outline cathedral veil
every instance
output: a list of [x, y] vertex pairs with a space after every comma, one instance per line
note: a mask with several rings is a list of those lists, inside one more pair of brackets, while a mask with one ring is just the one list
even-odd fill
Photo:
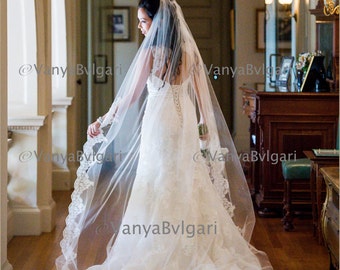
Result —
[[[153, 19], [151, 28], [140, 47], [110, 108], [101, 126], [102, 130], [101, 134], [93, 138], [89, 137], [84, 146], [82, 159], [77, 175], [61, 244], [62, 254], [56, 261], [57, 270], [68, 270], [85, 269], [96, 264], [102, 264], [114, 250], [115, 242], [124, 224], [124, 216], [130, 203], [130, 198], [139, 194], [133, 191], [136, 178], [152, 172], [147, 176], [153, 180], [152, 185], [147, 183], [142, 187], [150, 191], [157, 190], [158, 197], [140, 198], [150, 215], [146, 224], [161, 224], [159, 217], [162, 213], [168, 223], [176, 224], [181, 221], [196, 222], [199, 214], [193, 214], [190, 198], [198, 192], [197, 187], [195, 180], [198, 176], [197, 170], [208, 175], [207, 179], [220, 201], [223, 209], [230, 216], [245, 240], [249, 243], [255, 222], [252, 202], [242, 168], [231, 136], [217, 100], [195, 41], [184, 19], [180, 6], [174, 0], [161, 0], [157, 14]], [[202, 250], [202, 240], [206, 249], [219, 239], [207, 235], [203, 240], [191, 239], [183, 240], [179, 235], [162, 237], [162, 242], [166, 238], [167, 258], [162, 269], [176, 269], [164, 267], [171, 265], [171, 254], [175, 253], [179, 242], [189, 252], [198, 250], [204, 254], [209, 251]], [[200, 150], [198, 123], [205, 123], [210, 137], [205, 143], [209, 152], [204, 158]], [[252, 252], [258, 256], [264, 269], [272, 269], [265, 254], [250, 246]], [[209, 209], [213, 217], [207, 219], [208, 224], [215, 224], [220, 210]], [[135, 222], [141, 224], [146, 222], [144, 212], [135, 215]], [[143, 247], [146, 237], [140, 235], [140, 239], [134, 239], [134, 245]], [[166, 183], [162, 182], [163, 177], [172, 178], [173, 182]], [[131, 246], [131, 252], [135, 257], [140, 254]], [[147, 90], [151, 82], [155, 89], [151, 92]], [[142, 121], [145, 114], [149, 115], [148, 121]], [[178, 208], [169, 203], [174, 201], [178, 202]], [[191, 261], [203, 259], [191, 256]], [[156, 236], [152, 236], [155, 244], [158, 240]], [[192, 111], [197, 116], [193, 122]], [[176, 185], [176, 195], [171, 192]], [[150, 144], [143, 144], [147, 137]], [[167, 151], [159, 150], [166, 145]], [[167, 95], [160, 93], [168, 89]], [[144, 162], [153, 157], [152, 162]], [[164, 133], [170, 137], [164, 139]], [[141, 267], [127, 269], [145, 269]], [[90, 260], [88, 254], [95, 258]]]

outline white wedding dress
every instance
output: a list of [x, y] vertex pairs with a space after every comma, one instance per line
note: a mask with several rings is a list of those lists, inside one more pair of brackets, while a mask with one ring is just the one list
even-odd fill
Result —
[[[159, 7], [145, 38], [129, 68], [112, 104], [100, 126], [102, 132], [93, 138], [89, 136], [83, 148], [84, 152], [77, 175], [61, 244], [61, 254], [56, 260], [57, 270], [207, 270], [272, 269], [266, 254], [257, 250], [249, 244], [255, 220], [250, 194], [234, 144], [195, 41], [185, 21], [180, 7], [175, 0], [159, 0]], [[211, 155], [202, 156], [198, 128], [198, 119], [206, 125], [209, 138], [206, 145]], [[98, 156], [100, 160], [90, 160]]]
[[199, 141], [196, 112], [192, 99], [188, 94], [189, 81], [185, 81], [180, 85], [168, 85], [152, 74], [148, 80], [148, 99], [142, 125], [138, 167], [130, 198], [118, 234], [112, 247], [108, 249], [107, 258], [103, 264], [87, 268], [93, 270], [212, 270], [261, 269], [259, 261], [255, 254], [255, 250], [242, 236], [239, 229], [234, 223], [231, 217], [232, 207], [227, 211], [217, 189], [218, 185], [212, 183], [209, 168], [200, 153]]

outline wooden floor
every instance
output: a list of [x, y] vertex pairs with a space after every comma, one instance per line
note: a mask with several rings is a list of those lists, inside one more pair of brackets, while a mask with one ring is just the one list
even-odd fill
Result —
[[[281, 223], [279, 218], [258, 218], [251, 243], [258, 249], [266, 252], [275, 270], [300, 270], [304, 269], [319, 270], [325, 270], [329, 268], [329, 261], [328, 254], [325, 247], [318, 245], [316, 240], [313, 238], [311, 220], [307, 218], [303, 219], [295, 219], [295, 232], [285, 232], [282, 228]], [[8, 246], [8, 258], [14, 269], [15, 270], [55, 270], [54, 263], [55, 258], [59, 256], [60, 252], [59, 244], [64, 226], [65, 218], [67, 214], [67, 207], [70, 202], [70, 192], [59, 191], [53, 193], [53, 197], [57, 204], [57, 218], [55, 230], [51, 233], [45, 233], [40, 236], [14, 237], [10, 242]]]

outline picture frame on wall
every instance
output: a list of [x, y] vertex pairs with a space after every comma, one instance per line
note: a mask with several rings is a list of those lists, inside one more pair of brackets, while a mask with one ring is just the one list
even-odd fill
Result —
[[102, 40], [107, 41], [130, 41], [131, 37], [130, 28], [130, 7], [106, 7], [101, 10], [101, 25], [102, 29], [101, 30]]
[[94, 56], [94, 83], [99, 84], [103, 84], [107, 83], [108, 79], [107, 77], [108, 77], [106, 72], [108, 65], [107, 55], [99, 54]]
[[286, 13], [288, 12], [280, 11], [278, 12], [277, 21], [277, 35], [278, 49], [282, 51], [290, 50], [291, 48], [291, 44], [292, 28], [291, 17]]
[[[277, 11], [276, 23], [277, 51], [287, 51], [291, 50], [291, 38], [292, 30], [291, 17], [284, 11]], [[266, 11], [263, 9], [257, 9], [256, 12], [256, 50], [259, 52], [264, 52], [266, 47]]]
[[256, 50], [259, 52], [264, 52], [265, 50], [265, 10], [261, 9], [257, 9], [256, 12]]

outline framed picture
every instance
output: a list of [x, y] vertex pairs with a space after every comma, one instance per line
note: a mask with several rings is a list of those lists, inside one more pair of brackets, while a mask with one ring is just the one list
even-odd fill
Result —
[[106, 41], [130, 41], [130, 7], [106, 7], [101, 10], [101, 27], [102, 27], [101, 31], [102, 39]]
[[294, 60], [294, 57], [292, 56], [285, 56], [281, 58], [281, 63], [280, 68], [278, 73], [277, 84], [282, 85], [287, 85], [290, 75]]
[[108, 66], [107, 55], [103, 55], [99, 54], [94, 56], [94, 83], [98, 84], [102, 84], [107, 83], [107, 79], [108, 80], [106, 71]]
[[291, 17], [286, 13], [288, 12], [280, 11], [278, 12], [277, 21], [277, 35], [278, 49], [283, 51], [292, 49], [291, 48], [291, 40], [292, 30]]
[[259, 52], [264, 52], [265, 48], [265, 22], [266, 18], [265, 14], [265, 10], [261, 9], [257, 9], [256, 12], [256, 50]]
[[[276, 19], [276, 33], [277, 47], [278, 51], [289, 51], [291, 48], [291, 38], [292, 30], [291, 17], [289, 17], [285, 11], [278, 11]], [[262, 9], [257, 9], [256, 12], [256, 50], [259, 52], [265, 52], [266, 42], [266, 11]]]
[[325, 72], [324, 63], [324, 59], [325, 57], [321, 55], [317, 55], [319, 56], [312, 56], [304, 79], [300, 90], [302, 92], [329, 92], [330, 90], [329, 84], [324, 77]]

